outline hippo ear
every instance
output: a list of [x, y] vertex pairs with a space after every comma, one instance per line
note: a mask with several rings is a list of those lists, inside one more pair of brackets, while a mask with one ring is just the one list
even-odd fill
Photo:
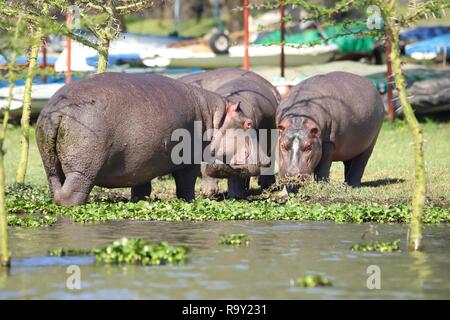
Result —
[[227, 104], [227, 112], [239, 112], [240, 110], [240, 102], [234, 102], [228, 101]]

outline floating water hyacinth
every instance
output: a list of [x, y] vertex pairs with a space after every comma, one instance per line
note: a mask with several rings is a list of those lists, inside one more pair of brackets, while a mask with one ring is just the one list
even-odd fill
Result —
[[370, 252], [392, 252], [399, 251], [400, 249], [400, 241], [399, 239], [392, 242], [383, 242], [375, 241], [367, 243], [359, 243], [353, 244], [351, 248], [353, 251]]
[[238, 246], [245, 245], [245, 246], [249, 244], [250, 242], [247, 235], [242, 233], [240, 234], [233, 234], [225, 235], [227, 234], [222, 234], [221, 233], [219, 242], [220, 244]]
[[295, 278], [297, 279], [291, 279], [290, 284], [293, 286], [300, 286], [308, 288], [319, 287], [332, 286], [332, 282], [327, 278], [325, 276], [319, 275], [306, 275], [306, 276]]
[[138, 239], [131, 239], [124, 238], [114, 241], [113, 244], [104, 248], [93, 250], [93, 252], [96, 257], [97, 262], [112, 264], [125, 264], [148, 265], [180, 264], [185, 261], [187, 252], [188, 250], [183, 247], [175, 247], [171, 246], [166, 242], [162, 242], [158, 244], [154, 244]]
[[177, 247], [171, 246], [166, 242], [162, 242], [158, 244], [154, 244], [150, 242], [139, 239], [132, 239], [122, 238], [115, 241], [110, 245], [104, 248], [87, 250], [77, 249], [67, 249], [59, 248], [48, 252], [50, 256], [68, 256], [91, 255], [95, 255], [97, 263], [114, 264], [152, 265], [181, 264], [186, 260], [188, 249], [183, 247]]

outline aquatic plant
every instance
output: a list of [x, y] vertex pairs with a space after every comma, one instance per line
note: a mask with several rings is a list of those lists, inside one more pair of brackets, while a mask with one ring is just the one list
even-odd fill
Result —
[[322, 275], [304, 275], [306, 276], [295, 278], [297, 279], [291, 279], [290, 284], [293, 286], [301, 286], [306, 288], [321, 287], [332, 286], [332, 282], [329, 279]]
[[219, 242], [220, 244], [236, 246], [247, 245], [251, 242], [250, 241], [247, 235], [242, 233], [238, 234], [220, 234], [220, 238]]
[[390, 252], [399, 251], [400, 249], [400, 241], [399, 239], [392, 242], [384, 242], [374, 241], [367, 243], [356, 243], [352, 245], [351, 250], [355, 251], [368, 252]]
[[7, 222], [9, 226], [22, 227], [27, 227], [31, 228], [36, 227], [43, 227], [52, 225], [57, 222], [57, 216], [45, 215], [36, 216], [30, 215], [8, 215]]
[[[276, 199], [259, 200], [250, 202], [230, 200], [218, 201], [206, 199], [198, 199], [189, 203], [176, 199], [141, 201], [136, 203], [128, 202], [94, 202], [83, 206], [69, 207], [60, 207], [52, 204], [52, 199], [46, 188], [23, 185], [12, 185], [6, 189], [6, 203], [9, 213], [8, 221], [10, 225], [35, 226], [42, 226], [54, 224], [58, 217], [67, 217], [78, 223], [94, 223], [113, 220], [202, 221], [259, 220], [267, 221], [272, 220], [323, 221], [327, 220], [342, 223], [361, 223], [365, 222], [382, 223], [398, 223], [409, 222], [411, 206], [401, 204], [391, 205], [372, 203], [355, 204], [351, 203], [334, 203], [326, 205], [318, 203], [306, 203], [297, 198], [291, 198], [281, 205]], [[445, 223], [450, 221], [450, 209], [443, 207], [430, 205], [426, 207], [423, 219], [423, 223]]]
[[162, 242], [158, 244], [154, 244], [138, 239], [132, 239], [122, 238], [122, 239], [114, 241], [113, 244], [101, 249], [94, 249], [93, 252], [96, 258], [97, 262], [108, 264], [124, 264], [147, 265], [181, 264], [185, 261], [188, 250], [184, 247], [175, 247], [171, 246], [166, 242]]
[[184, 247], [178, 247], [170, 246], [167, 242], [163, 242], [156, 244], [140, 239], [128, 239], [124, 237], [103, 248], [85, 249], [72, 249], [58, 248], [48, 251], [49, 256], [77, 256], [94, 255], [98, 263], [111, 264], [155, 265], [174, 265], [183, 263], [187, 258], [188, 249]]

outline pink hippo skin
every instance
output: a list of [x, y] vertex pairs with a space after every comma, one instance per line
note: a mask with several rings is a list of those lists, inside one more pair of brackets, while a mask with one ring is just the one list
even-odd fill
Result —
[[315, 76], [305, 80], [293, 88], [283, 99], [277, 111], [276, 119], [279, 132], [279, 162], [280, 176], [284, 178], [289, 177], [294, 178], [304, 175], [314, 174], [317, 180], [328, 180], [331, 165], [333, 161], [342, 161], [345, 166], [345, 182], [352, 187], [359, 187], [367, 163], [376, 142], [384, 116], [384, 109], [382, 99], [376, 89], [368, 79], [347, 72], [333, 72], [328, 74]]
[[55, 203], [61, 205], [77, 205], [86, 203], [91, 190], [95, 185], [110, 188], [131, 187], [132, 200], [138, 200], [150, 195], [152, 178], [171, 173], [175, 179], [177, 197], [188, 201], [194, 199], [194, 187], [196, 178], [200, 171], [199, 164], [194, 163], [194, 151], [190, 163], [175, 164], [172, 160], [171, 151], [180, 141], [171, 141], [173, 131], [177, 129], [186, 129], [194, 137], [194, 121], [201, 121], [203, 130], [210, 129], [221, 129], [224, 124], [243, 128], [251, 124], [251, 120], [244, 116], [236, 104], [217, 94], [163, 76], [147, 74], [104, 73], [66, 85], [55, 93], [41, 113], [36, 126], [36, 138], [47, 175], [50, 190], [53, 195]]

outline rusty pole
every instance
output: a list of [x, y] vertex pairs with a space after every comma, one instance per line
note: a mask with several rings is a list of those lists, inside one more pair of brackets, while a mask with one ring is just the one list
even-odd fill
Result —
[[[391, 51], [391, 41], [390, 34], [386, 33], [385, 45], [386, 51], [386, 57], [387, 71], [386, 75], [387, 87], [387, 109], [388, 121], [392, 123], [394, 121], [395, 117], [394, 109], [393, 104], [393, 87], [392, 83], [394, 80], [392, 72]], [[389, 0], [385, 0], [386, 3], [389, 3]]]
[[[66, 74], [66, 84], [70, 84], [72, 80], [71, 61], [71, 39], [70, 37], [66, 37], [66, 46], [67, 52], [66, 63], [67, 67]], [[70, 14], [67, 14], [66, 17], [66, 22], [68, 29], [71, 29], [72, 19]]]
[[247, 70], [250, 68], [249, 55], [249, 28], [248, 24], [249, 14], [249, 7], [248, 9], [249, 4], [249, 0], [243, 0], [243, 7], [244, 5], [243, 12], [243, 16], [244, 22], [243, 20], [244, 30], [244, 56], [243, 69]]
[[284, 0], [281, 0], [280, 3], [280, 34], [281, 32], [280, 39], [280, 44], [281, 48], [280, 57], [280, 75], [283, 79], [285, 75], [285, 54], [284, 50], [285, 40], [285, 23], [284, 19], [285, 15], [285, 11]]

